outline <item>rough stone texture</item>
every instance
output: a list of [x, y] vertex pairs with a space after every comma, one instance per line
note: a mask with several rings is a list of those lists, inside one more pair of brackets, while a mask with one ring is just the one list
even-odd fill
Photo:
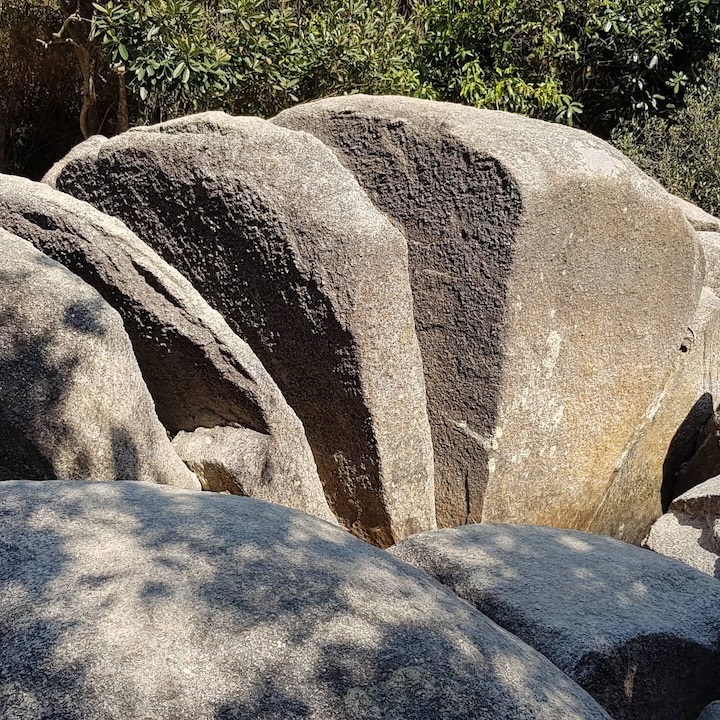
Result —
[[720, 290], [720, 233], [716, 232], [698, 232], [697, 234], [704, 252], [706, 268], [705, 277], [705, 284], [717, 294]]
[[57, 180], [57, 179], [67, 165], [71, 163], [77, 168], [81, 166], [83, 162], [87, 162], [89, 166], [93, 163], [99, 149], [107, 141], [107, 137], [100, 135], [94, 135], [72, 148], [68, 154], [54, 164], [42, 179], [42, 182], [54, 188]]
[[720, 579], [720, 521], [708, 522], [703, 518], [699, 518], [679, 512], [669, 512], [659, 518], [653, 525], [646, 540], [644, 546], [665, 556], [677, 559], [701, 572]]
[[[305, 104], [279, 114], [274, 123], [311, 132], [334, 148], [343, 165], [351, 169], [376, 204], [404, 230], [408, 244], [417, 329], [423, 355], [436, 462], [437, 520], [442, 526], [481, 520], [563, 525], [584, 529], [596, 522], [601, 529], [639, 542], [659, 514], [663, 459], [674, 433], [700, 395], [701, 378], [676, 378], [689, 359], [676, 360], [696, 307], [702, 281], [702, 261], [694, 234], [675, 199], [610, 146], [586, 133], [509, 114], [405, 98], [353, 96]], [[647, 497], [638, 510], [624, 498], [628, 488]], [[647, 436], [635, 433], [652, 423]]]
[[19, 477], [31, 480], [51, 480], [56, 479], [139, 480], [199, 489], [199, 482], [174, 452], [153, 407], [120, 317], [98, 294], [75, 275], [34, 248], [30, 243], [0, 228], [0, 438], [0, 479]]
[[707, 706], [696, 720], [720, 720], [720, 702], [714, 702]]
[[720, 354], [720, 317], [715, 315], [696, 330], [689, 329], [681, 344], [682, 351], [675, 356], [662, 390], [637, 427], [625, 451], [613, 472], [613, 481], [587, 528], [591, 532], [610, 535], [626, 541], [638, 544], [646, 537], [654, 520], [666, 511], [671, 501], [678, 493], [675, 489], [681, 469], [695, 455], [701, 431], [713, 414], [713, 407], [720, 396], [719, 368]]
[[277, 452], [277, 444], [272, 436], [245, 428], [218, 426], [213, 428], [199, 428], [193, 432], [179, 432], [172, 442], [174, 449], [183, 460], [199, 477], [204, 489], [248, 496], [302, 510], [335, 523], [336, 519], [329, 509], [318, 478], [314, 476], [314, 483], [310, 484], [307, 476], [298, 473], [295, 466], [296, 460], [290, 455]]
[[699, 207], [677, 196], [673, 196], [688, 221], [696, 231], [703, 231], [720, 232], [720, 219], [716, 218]]
[[674, 498], [682, 495], [692, 488], [720, 474], [720, 417], [716, 409], [700, 431], [693, 456], [686, 462], [682, 464], [677, 474], [672, 494]]
[[249, 720], [357, 720], [578, 719], [609, 720], [605, 712], [581, 689], [543, 657], [421, 573], [331, 525], [303, 513], [251, 499], [129, 483], [39, 484], [40, 490], [15, 482], [0, 484], [0, 632], [0, 716], [14, 720]]
[[499, 624], [540, 651], [595, 697], [615, 720], [693, 720], [707, 703], [720, 698], [720, 583], [676, 561], [612, 539], [573, 531], [527, 526], [479, 525], [414, 535], [390, 550], [395, 555], [432, 575]]
[[720, 579], [720, 475], [695, 486], [675, 499], [670, 506], [670, 512], [660, 518], [653, 526], [644, 545], [657, 552], [677, 559], [703, 572]]
[[256, 118], [232, 118], [221, 113], [208, 113], [149, 128], [131, 130], [101, 145], [94, 166], [86, 160], [67, 164], [57, 179], [58, 188], [86, 200], [121, 220], [186, 276], [254, 350], [304, 424], [330, 504], [339, 518], [357, 534], [383, 547], [403, 536], [435, 525], [432, 452], [421, 358], [414, 329], [405, 240], [384, 215], [377, 211], [352, 176], [320, 142], [307, 134], [293, 132]]
[[[279, 389], [247, 344], [240, 339], [181, 274], [171, 267], [118, 220], [106, 216], [88, 204], [43, 185], [20, 178], [0, 175], [0, 225], [33, 243], [40, 250], [66, 266], [93, 287], [121, 314], [139, 365], [156, 406], [159, 418], [172, 434], [202, 427], [230, 426], [225, 434], [218, 428], [217, 437], [229, 437], [239, 425], [264, 436], [263, 457], [235, 455], [243, 447], [232, 439], [226, 448], [215, 447], [245, 479], [244, 488], [263, 487], [262, 499], [286, 504], [333, 521], [301, 422], [285, 401]], [[190, 466], [199, 464], [187, 448], [183, 458]], [[222, 488], [203, 482], [204, 489], [215, 490]], [[252, 483], [247, 476], [250, 471], [257, 475]], [[86, 142], [90, 149], [101, 144]]]

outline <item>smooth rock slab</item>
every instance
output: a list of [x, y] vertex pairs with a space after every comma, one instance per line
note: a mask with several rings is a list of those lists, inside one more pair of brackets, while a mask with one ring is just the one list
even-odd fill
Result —
[[[695, 309], [703, 277], [695, 236], [676, 200], [612, 147], [588, 133], [511, 114], [407, 98], [354, 95], [298, 105], [271, 120], [282, 126], [310, 132], [334, 149], [378, 207], [403, 229], [408, 245], [417, 331], [423, 356], [435, 457], [437, 519], [441, 527], [482, 521], [531, 523], [588, 529], [640, 542], [659, 513], [664, 453], [698, 394], [671, 391], [675, 362]], [[654, 423], [659, 403], [666, 405]]]
[[[17, 177], [0, 175], [0, 224], [30, 242], [93, 286], [121, 315], [139, 365], [161, 420], [172, 435], [201, 428], [216, 428], [215, 448], [232, 466], [238, 477], [231, 484], [214, 485], [215, 476], [205, 474], [201, 476], [204, 490], [233, 490], [261, 488], [261, 499], [279, 502], [333, 521], [302, 424], [254, 352], [204, 300], [187, 279], [169, 265], [118, 220], [108, 216], [88, 204], [45, 185]], [[262, 454], [243, 455], [245, 449], [232, 439], [241, 428], [264, 437]], [[93, 138], [74, 150], [64, 162], [75, 162], [103, 144]], [[199, 458], [186, 449], [183, 459], [190, 465], [199, 465]], [[228, 445], [222, 446], [221, 437], [228, 438]]]
[[589, 692], [617, 720], [693, 720], [707, 703], [720, 698], [720, 583], [676, 561], [615, 540], [578, 532], [543, 527], [500, 525], [475, 525], [412, 536], [390, 550], [392, 554], [429, 573], [498, 623], [540, 651]]
[[350, 530], [383, 547], [411, 533], [435, 527], [433, 457], [421, 356], [415, 331], [406, 244], [398, 230], [374, 205], [330, 150], [309, 134], [290, 131], [257, 118], [232, 118], [222, 113], [206, 113], [147, 128], [137, 128], [101, 144], [92, 163], [89, 152], [66, 164], [57, 177], [56, 186], [123, 220], [134, 232], [186, 276], [259, 357], [303, 423], [332, 510]]
[[644, 545], [653, 550], [669, 557], [675, 558], [707, 574], [720, 579], [720, 475], [698, 485], [676, 498], [670, 505], [669, 512], [661, 517], [652, 527]]
[[119, 315], [90, 287], [71, 272], [34, 248], [29, 242], [0, 229], [0, 479], [21, 477], [30, 480], [138, 480], [200, 489], [199, 483], [173, 450], [156, 413]]
[[493, 623], [427, 576], [330, 524], [305, 514], [237, 496], [190, 492], [134, 483], [9, 483], [0, 484], [0, 716], [14, 720], [265, 720], [369, 720], [567, 719], [608, 720], [608, 716], [587, 694], [539, 654]]

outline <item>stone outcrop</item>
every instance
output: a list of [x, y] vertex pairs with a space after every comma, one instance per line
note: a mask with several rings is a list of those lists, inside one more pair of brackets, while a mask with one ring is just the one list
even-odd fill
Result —
[[644, 544], [649, 548], [664, 555], [675, 558], [707, 574], [720, 579], [720, 476], [716, 476], [694, 487], [675, 499], [670, 506], [670, 511], [659, 519], [653, 526]]
[[322, 487], [316, 474], [311, 476], [297, 472], [298, 458], [294, 458], [286, 452], [277, 452], [277, 445], [283, 446], [282, 434], [279, 444], [271, 435], [240, 427], [217, 426], [212, 428], [199, 428], [192, 432], [180, 431], [172, 441], [173, 447], [181, 458], [200, 479], [204, 489], [252, 497], [305, 511], [336, 524], [336, 520], [330, 511], [322, 491]]
[[47, 716], [96, 720], [122, 717], [131, 720], [240, 720], [400, 718], [404, 720], [456, 720], [501, 718], [610, 720], [605, 711], [549, 661], [420, 572], [332, 526], [306, 514], [247, 498], [185, 491], [137, 483], [0, 483], [0, 628], [0, 710], [14, 720], [36, 720]]
[[476, 521], [552, 524], [604, 532], [638, 543], [661, 512], [664, 457], [675, 433], [705, 389], [701, 351], [688, 351], [686, 338], [702, 285], [702, 261], [694, 233], [677, 201], [612, 147], [587, 133], [509, 114], [406, 98], [351, 96], [304, 104], [280, 114], [273, 123], [313, 134], [332, 148], [376, 204], [403, 230], [408, 244], [416, 324], [423, 357], [435, 456], [437, 516], [441, 526]]
[[[300, 422], [255, 354], [202, 298], [192, 285], [119, 221], [74, 198], [42, 184], [0, 174], [0, 225], [29, 241], [94, 287], [121, 314], [139, 365], [156, 406], [159, 418], [173, 435], [181, 431], [191, 432], [200, 427], [217, 428], [215, 448], [245, 480], [241, 487], [263, 489], [260, 498], [289, 505], [334, 522], [321, 485], [313, 457]], [[262, 436], [262, 454], [243, 455], [248, 448], [232, 439], [241, 427]], [[240, 484], [214, 486], [215, 475], [200, 474], [204, 489], [240, 492]], [[183, 459], [191, 466], [200, 466], [199, 460], [186, 447]], [[220, 438], [227, 438], [228, 446], [219, 447]], [[88, 142], [90, 148], [101, 144]], [[75, 156], [83, 156], [76, 148]]]
[[720, 702], [714, 702], [707, 706], [696, 720], [720, 720]]
[[188, 278], [254, 350], [304, 424], [331, 507], [347, 527], [366, 539], [383, 546], [414, 532], [434, 526], [433, 462], [421, 359], [414, 326], [405, 241], [396, 228], [375, 208], [349, 172], [342, 167], [333, 153], [315, 138], [254, 118], [231, 118], [221, 113], [211, 113], [127, 132], [98, 146], [94, 164], [85, 152], [77, 163], [67, 162], [55, 180], [58, 187], [119, 218]]
[[0, 479], [19, 477], [30, 480], [137, 480], [200, 489], [200, 483], [176, 455], [155, 413], [152, 400], [143, 380], [119, 315], [98, 294], [75, 275], [34, 248], [30, 243], [0, 228], [0, 438]]
[[693, 720], [709, 701], [720, 699], [720, 583], [676, 561], [612, 539], [573, 531], [527, 526], [477, 525], [420, 534], [407, 539], [391, 550], [394, 555], [429, 573], [500, 625], [535, 647], [591, 694], [615, 720]]

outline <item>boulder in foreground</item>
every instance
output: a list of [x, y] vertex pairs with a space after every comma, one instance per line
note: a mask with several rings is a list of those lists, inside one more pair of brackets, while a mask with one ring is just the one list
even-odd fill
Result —
[[364, 720], [371, 718], [414, 720], [520, 719], [608, 720], [607, 714], [581, 689], [541, 655], [496, 625], [424, 574], [331, 525], [303, 513], [251, 499], [211, 493], [196, 493], [138, 483], [27, 483], [0, 483], [0, 630], [0, 715], [17, 720], [39, 720], [50, 717], [78, 720]]
[[694, 720], [707, 703], [720, 698], [720, 583], [676, 561], [612, 539], [578, 532], [544, 527], [499, 525], [475, 525], [415, 535], [390, 550], [394, 555], [431, 574], [500, 625], [540, 651], [589, 692], [615, 720]]
[[[97, 291], [121, 315], [141, 371], [165, 428], [172, 434], [190, 434], [198, 428], [213, 428], [215, 455], [220, 454], [235, 477], [217, 484], [217, 473], [199, 472], [204, 490], [256, 493], [259, 498], [280, 503], [335, 521], [326, 500], [313, 457], [301, 423], [253, 351], [202, 298], [189, 281], [168, 264], [118, 220], [69, 195], [23, 178], [0, 175], [0, 225], [33, 243], [38, 249], [69, 268]], [[184, 449], [183, 459], [192, 468], [205, 469], [208, 450], [203, 442]], [[262, 444], [251, 446], [236, 441], [243, 431], [260, 436]], [[96, 148], [102, 144], [90, 139], [69, 155], [65, 162], [77, 161], [83, 147]]]
[[0, 438], [0, 479], [19, 477], [30, 480], [138, 480], [200, 489], [200, 483], [175, 453], [157, 416], [120, 317], [95, 291], [74, 274], [33, 247], [30, 243], [0, 228]]

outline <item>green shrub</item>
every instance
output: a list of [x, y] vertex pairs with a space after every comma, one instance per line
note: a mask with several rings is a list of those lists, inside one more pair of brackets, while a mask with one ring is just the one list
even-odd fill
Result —
[[111, 64], [125, 63], [129, 87], [140, 97], [147, 120], [203, 109], [222, 108], [237, 113], [269, 115], [300, 101], [350, 92], [413, 94], [420, 91], [418, 75], [413, 66], [414, 27], [397, 12], [394, 1], [334, 0], [314, 6], [262, 0], [131, 0], [116, 4], [111, 0], [103, 5], [95, 4], [95, 34], [101, 41]]
[[421, 79], [434, 88], [438, 98], [517, 112], [572, 123], [582, 111], [582, 126], [605, 134], [619, 119], [652, 114], [673, 105], [689, 78], [689, 68], [699, 59], [704, 59], [720, 42], [720, 4], [714, 0], [429, 0], [417, 9], [424, 35], [418, 52]]
[[613, 135], [614, 144], [644, 170], [672, 192], [693, 202], [712, 214], [720, 217], [720, 58], [714, 56], [704, 65], [698, 83], [688, 91], [685, 97], [685, 106], [668, 119], [653, 117], [645, 122], [627, 121], [618, 126]]

